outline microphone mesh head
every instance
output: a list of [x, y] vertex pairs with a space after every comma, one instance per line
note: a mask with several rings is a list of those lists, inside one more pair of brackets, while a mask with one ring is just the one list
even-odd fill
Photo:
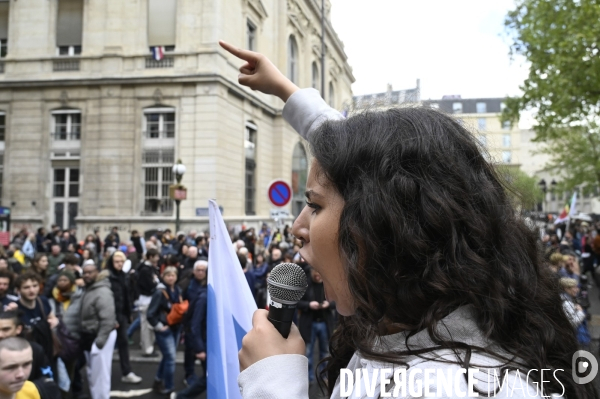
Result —
[[274, 267], [267, 280], [267, 284], [269, 295], [275, 302], [288, 303], [297, 303], [303, 296], [307, 288], [307, 277], [305, 272], [299, 265], [292, 263], [283, 263]]

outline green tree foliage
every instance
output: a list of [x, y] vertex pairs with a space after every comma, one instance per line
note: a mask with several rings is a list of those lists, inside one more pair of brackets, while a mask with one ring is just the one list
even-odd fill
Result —
[[561, 176], [565, 187], [570, 188], [582, 184], [597, 185], [600, 181], [600, 67], [600, 0], [517, 0], [514, 10], [509, 13], [505, 22], [507, 31], [511, 39], [511, 55], [524, 56], [531, 64], [529, 75], [521, 87], [523, 95], [517, 98], [507, 98], [503, 120], [517, 121], [521, 111], [528, 110], [533, 111], [537, 123], [535, 127], [536, 137], [535, 141], [547, 144], [542, 151], [551, 155], [552, 159], [547, 166]]
[[523, 210], [532, 210], [536, 209], [537, 204], [543, 201], [543, 193], [539, 187], [537, 179], [528, 175], [516, 166], [506, 165], [497, 165], [496, 168], [499, 175], [504, 181], [508, 192], [516, 209]]

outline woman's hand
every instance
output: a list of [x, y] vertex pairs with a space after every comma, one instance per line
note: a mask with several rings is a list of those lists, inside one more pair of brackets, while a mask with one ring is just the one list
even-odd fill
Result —
[[241, 49], [233, 46], [223, 41], [219, 41], [219, 44], [230, 53], [247, 62], [239, 68], [240, 72], [238, 79], [239, 83], [264, 93], [274, 95], [280, 98], [285, 102], [296, 91], [300, 89], [277, 69], [278, 68], [265, 56], [259, 53]]
[[252, 323], [253, 327], [245, 336], [242, 341], [242, 348], [239, 353], [240, 371], [242, 371], [259, 361], [268, 357], [283, 354], [305, 354], [305, 345], [304, 341], [300, 335], [298, 328], [292, 323], [291, 331], [287, 339], [283, 338], [267, 318], [268, 314], [267, 310], [260, 309], [254, 312]]

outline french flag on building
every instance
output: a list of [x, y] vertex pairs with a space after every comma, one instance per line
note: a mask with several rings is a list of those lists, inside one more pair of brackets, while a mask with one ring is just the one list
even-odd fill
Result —
[[165, 50], [164, 47], [160, 46], [156, 46], [158, 47], [151, 47], [151, 49], [154, 60], [159, 61], [160, 61], [164, 58], [164, 54]]

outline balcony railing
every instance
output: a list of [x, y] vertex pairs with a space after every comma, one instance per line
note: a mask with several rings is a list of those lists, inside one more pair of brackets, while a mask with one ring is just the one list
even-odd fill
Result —
[[53, 63], [53, 71], [57, 72], [68, 71], [79, 71], [80, 69], [80, 61], [77, 59], [62, 59], [58, 60], [54, 60]]
[[65, 132], [54, 132], [56, 133], [51, 133], [51, 138], [56, 141], [64, 141], [71, 140], [76, 141], [81, 139], [81, 133], [79, 132], [73, 132], [69, 133]]
[[145, 61], [145, 68], [147, 69], [162, 68], [170, 68], [174, 67], [174, 58], [172, 57], [166, 57], [159, 61], [156, 60], [150, 57], [148, 57]]
[[4, 62], [0, 61], [0, 74], [3, 74], [5, 70], [5, 67]]

